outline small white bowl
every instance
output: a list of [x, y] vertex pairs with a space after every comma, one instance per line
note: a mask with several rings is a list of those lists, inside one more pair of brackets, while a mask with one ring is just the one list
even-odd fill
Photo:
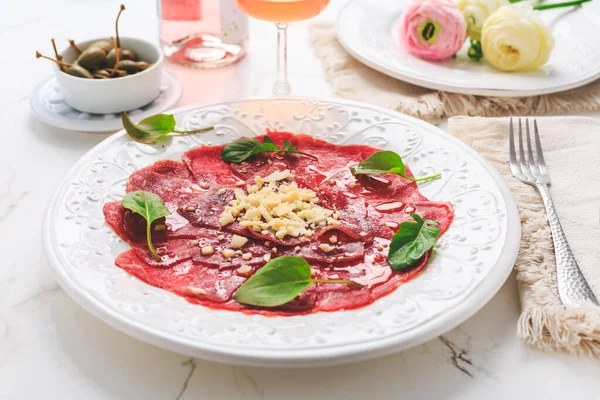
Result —
[[[149, 68], [136, 74], [118, 78], [106, 79], [88, 79], [75, 77], [61, 71], [55, 63], [55, 74], [63, 92], [64, 100], [68, 105], [79, 111], [97, 114], [108, 114], [137, 109], [155, 100], [160, 92], [163, 63], [163, 56], [157, 47], [147, 41], [135, 38], [120, 37], [121, 47], [132, 50], [137, 56], [139, 60], [155, 64]], [[70, 47], [61, 53], [64, 62], [71, 63], [77, 58], [78, 54], [74, 48]], [[89, 44], [99, 40], [111, 41], [105, 37], [78, 43], [79, 47], [85, 50]]]

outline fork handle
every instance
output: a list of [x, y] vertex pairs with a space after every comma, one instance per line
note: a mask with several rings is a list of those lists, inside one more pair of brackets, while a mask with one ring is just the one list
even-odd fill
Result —
[[550, 194], [548, 185], [538, 184], [537, 186], [546, 209], [547, 216], [551, 230], [555, 251], [557, 270], [557, 280], [559, 295], [564, 305], [577, 307], [587, 302], [591, 302], [598, 305], [598, 301], [590, 288], [581, 271], [571, 249], [559, 220], [557, 212]]

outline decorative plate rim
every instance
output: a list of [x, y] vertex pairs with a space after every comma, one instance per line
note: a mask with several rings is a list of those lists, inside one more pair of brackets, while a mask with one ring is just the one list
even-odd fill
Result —
[[[337, 344], [331, 347], [291, 349], [248, 349], [176, 337], [171, 337], [110, 308], [93, 296], [68, 275], [62, 273], [56, 244], [52, 239], [54, 210], [65, 185], [85, 163], [89, 154], [118, 140], [126, 134], [123, 129], [90, 149], [65, 175], [53, 196], [46, 210], [42, 227], [42, 243], [56, 277], [62, 288], [86, 310], [108, 324], [138, 339], [169, 350], [210, 360], [245, 365], [291, 367], [338, 364], [371, 358], [415, 346], [442, 334], [463, 322], [484, 306], [497, 292], [510, 274], [519, 248], [521, 227], [518, 211], [510, 190], [500, 175], [482, 156], [465, 144], [440, 129], [421, 120], [380, 107], [359, 102], [340, 99], [322, 99], [307, 97], [287, 97], [283, 98], [251, 97], [215, 103], [219, 105], [257, 101], [285, 100], [296, 101], [316, 101], [361, 107], [393, 116], [400, 115], [411, 124], [435, 130], [437, 134], [452, 142], [477, 160], [490, 175], [501, 194], [506, 206], [507, 227], [503, 250], [494, 265], [483, 279], [466, 297], [460, 305], [444, 314], [436, 316], [406, 331], [387, 337], [360, 343]], [[194, 104], [170, 110], [175, 113], [211, 106], [202, 104]]]
[[[390, 68], [367, 56], [362, 55], [360, 51], [357, 50], [356, 45], [347, 41], [344, 34], [342, 34], [343, 26], [341, 22], [347, 12], [358, 3], [365, 0], [351, 0], [341, 9], [336, 18], [335, 26], [337, 39], [344, 49], [354, 58], [371, 68], [396, 79], [418, 86], [435, 90], [440, 90], [454, 93], [483, 96], [508, 97], [536, 96], [561, 92], [581, 87], [600, 78], [600, 62], [596, 68], [579, 78], [563, 83], [543, 88], [518, 90], [520, 89], [508, 89], [486, 88], [476, 84], [463, 84], [459, 85], [450, 83], [430, 77], [426, 79], [418, 75], [408, 71], [400, 72]], [[592, 18], [599, 21], [600, 17], [594, 11], [588, 9]]]

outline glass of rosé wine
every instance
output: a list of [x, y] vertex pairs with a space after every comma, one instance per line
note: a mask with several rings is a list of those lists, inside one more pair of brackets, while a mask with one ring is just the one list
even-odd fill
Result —
[[262, 20], [274, 22], [277, 28], [277, 79], [273, 87], [273, 94], [280, 96], [290, 95], [290, 89], [287, 77], [287, 28], [289, 23], [309, 19], [319, 14], [328, 4], [330, 0], [235, 0], [239, 8], [244, 12], [250, 16]]

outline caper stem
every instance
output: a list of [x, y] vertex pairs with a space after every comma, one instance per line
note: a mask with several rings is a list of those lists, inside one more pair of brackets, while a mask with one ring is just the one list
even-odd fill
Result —
[[113, 77], [117, 71], [120, 57], [120, 53], [114, 38], [111, 35], [111, 42], [113, 45], [115, 52], [115, 65], [113, 70], [111, 73], [111, 77]]
[[71, 47], [73, 47], [77, 52], [82, 53], [83, 51], [75, 42], [74, 40], [70, 39], [68, 39], [68, 41]]
[[119, 69], [109, 68], [104, 68], [107, 72], [111, 72], [116, 71], [116, 74], [122, 77], [123, 76], [127, 75], [127, 72], [123, 70]]
[[120, 16], [123, 10], [125, 10], [125, 6], [122, 4], [121, 3], [120, 8], [119, 13], [118, 13], [115, 24], [116, 36], [116, 43], [117, 43], [116, 47], [120, 48], [120, 41], [118, 29], [118, 25]]
[[38, 51], [36, 51], [36, 58], [44, 58], [54, 62], [58, 64], [59, 66], [64, 67], [70, 67], [73, 65], [71, 64], [62, 62], [43, 55]]
[[[58, 53], [56, 45], [55, 40], [54, 38], [51, 38], [51, 41], [55, 55], [55, 56], [58, 61], [62, 61], [62, 56]], [[64, 67], [61, 66], [60, 68], [64, 71], [65, 70]]]
[[54, 38], [51, 38], [51, 41], [55, 55], [55, 56], [58, 61], [62, 61], [62, 56], [58, 53]]

